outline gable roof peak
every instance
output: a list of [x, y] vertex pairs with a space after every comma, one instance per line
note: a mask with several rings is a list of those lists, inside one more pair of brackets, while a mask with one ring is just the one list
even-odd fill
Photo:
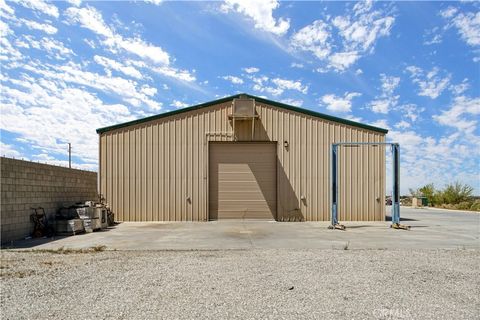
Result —
[[386, 134], [389, 130], [357, 122], [329, 115], [306, 109], [290, 105], [260, 97], [245, 93], [240, 93], [234, 95], [196, 105], [151, 116], [119, 124], [97, 129], [97, 133], [99, 134], [120, 128], [134, 125], [186, 112], [199, 109], [226, 102], [238, 98], [250, 98], [256, 101], [280, 108], [305, 114], [331, 121], [382, 133]]

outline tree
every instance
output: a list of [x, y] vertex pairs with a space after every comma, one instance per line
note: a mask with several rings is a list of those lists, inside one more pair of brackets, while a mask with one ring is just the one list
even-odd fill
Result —
[[465, 201], [469, 200], [472, 196], [474, 188], [466, 184], [463, 184], [457, 181], [457, 182], [450, 184], [449, 183], [441, 193], [442, 202], [448, 204], [458, 204]]
[[433, 205], [437, 203], [438, 203], [437, 194], [438, 192], [436, 191], [433, 183], [430, 183], [418, 189], [419, 193], [427, 198], [429, 204]]
[[419, 190], [420, 189], [415, 189], [409, 188], [409, 191], [412, 197], [416, 197], [421, 196], [421, 194]]

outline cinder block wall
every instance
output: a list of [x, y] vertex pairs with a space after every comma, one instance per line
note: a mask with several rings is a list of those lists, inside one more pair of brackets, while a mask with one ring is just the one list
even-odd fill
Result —
[[52, 216], [61, 205], [70, 205], [76, 202], [91, 200], [97, 200], [97, 173], [88, 171], [67, 168], [8, 158], [0, 157], [1, 168], [0, 175], [0, 190], [1, 195], [0, 210], [0, 224], [1, 242], [4, 243], [24, 238], [33, 232], [33, 224], [30, 220], [31, 207], [44, 207], [47, 214]]

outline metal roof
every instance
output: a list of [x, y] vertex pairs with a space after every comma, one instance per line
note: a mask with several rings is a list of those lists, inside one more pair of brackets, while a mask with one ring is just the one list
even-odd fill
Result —
[[139, 124], [158, 119], [190, 111], [208, 107], [218, 104], [223, 103], [236, 98], [245, 97], [254, 99], [259, 102], [288, 110], [305, 114], [327, 120], [352, 126], [366, 129], [386, 134], [389, 130], [381, 128], [353, 121], [325, 114], [306, 109], [301, 108], [278, 102], [255, 96], [248, 94], [242, 93], [196, 105], [151, 116], [123, 123], [96, 129], [98, 134], [121, 128]]

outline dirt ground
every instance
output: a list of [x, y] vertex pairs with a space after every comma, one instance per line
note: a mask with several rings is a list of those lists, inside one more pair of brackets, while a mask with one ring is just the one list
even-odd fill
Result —
[[1, 319], [480, 319], [480, 251], [476, 249], [430, 250], [354, 250], [346, 248], [336, 250], [314, 249], [303, 250], [291, 249], [243, 249], [235, 250], [106, 251], [101, 247], [81, 250], [40, 250], [17, 252], [1, 250]]

